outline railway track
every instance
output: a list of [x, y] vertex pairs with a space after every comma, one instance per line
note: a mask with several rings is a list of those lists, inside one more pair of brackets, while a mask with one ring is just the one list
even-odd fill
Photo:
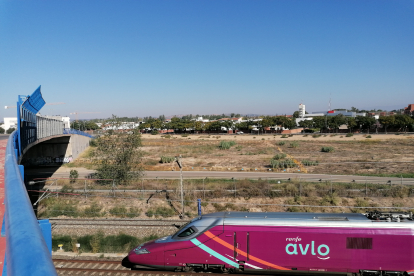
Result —
[[87, 276], [91, 275], [107, 276], [112, 275], [120, 276], [129, 275], [150, 276], [169, 275], [173, 276], [192, 275], [196, 275], [200, 276], [205, 275], [213, 276], [224, 275], [219, 273], [212, 273], [182, 272], [162, 271], [154, 270], [146, 268], [140, 268], [131, 270], [122, 266], [121, 261], [95, 260], [80, 260], [54, 259], [53, 261], [58, 275], [80, 275]]
[[52, 224], [52, 228], [59, 226], [69, 227], [74, 226], [94, 226], [117, 227], [168, 227], [181, 226], [189, 221], [177, 220], [147, 220], [125, 219], [65, 219], [49, 219], [50, 223]]

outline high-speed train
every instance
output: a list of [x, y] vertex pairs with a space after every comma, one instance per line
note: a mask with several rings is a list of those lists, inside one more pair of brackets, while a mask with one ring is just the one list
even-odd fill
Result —
[[129, 252], [128, 259], [130, 263], [160, 269], [185, 271], [194, 270], [211, 270], [218, 269], [224, 272], [249, 272], [281, 274], [304, 273], [320, 274], [373, 275], [414, 275], [414, 223], [412, 213], [384, 213], [374, 212], [366, 214], [352, 213], [304, 213], [274, 212], [270, 213], [232, 212], [219, 212], [200, 216], [180, 228], [174, 235], [141, 244]]

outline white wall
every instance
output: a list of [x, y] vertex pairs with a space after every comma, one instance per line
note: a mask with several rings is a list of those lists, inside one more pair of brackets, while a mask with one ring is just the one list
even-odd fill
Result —
[[17, 117], [4, 117], [4, 124], [3, 128], [5, 129], [6, 132], [9, 128], [12, 128], [10, 127], [17, 129]]

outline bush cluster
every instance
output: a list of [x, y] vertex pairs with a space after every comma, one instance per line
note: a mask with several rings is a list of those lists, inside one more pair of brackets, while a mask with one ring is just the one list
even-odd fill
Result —
[[284, 153], [279, 153], [275, 155], [272, 159], [274, 160], [278, 160], [286, 158], [287, 155]]
[[125, 218], [125, 217], [132, 218], [140, 216], [141, 212], [141, 210], [137, 208], [133, 207], [129, 208], [129, 210], [124, 206], [116, 206], [112, 208], [109, 211], [110, 214], [116, 217]]
[[323, 152], [334, 152], [335, 149], [333, 147], [329, 146], [325, 147], [322, 147], [321, 150]]
[[299, 142], [295, 141], [294, 140], [291, 144], [290, 142], [290, 147], [293, 148], [297, 148], [299, 146]]
[[308, 166], [315, 166], [319, 164], [319, 162], [317, 161], [305, 160], [303, 160], [301, 161], [303, 165]]
[[293, 160], [289, 159], [279, 160], [272, 159], [270, 163], [273, 169], [278, 168], [282, 169], [287, 168], [292, 168], [296, 166], [296, 165]]
[[175, 211], [173, 209], [166, 207], [158, 207], [155, 209], [149, 209], [146, 213], [147, 216], [150, 217], [154, 217], [152, 216], [158, 217], [160, 216], [165, 218], [167, 217], [171, 217], [177, 215]]
[[223, 150], [228, 149], [229, 149], [237, 143], [234, 141], [221, 141], [219, 147], [219, 149]]
[[172, 163], [175, 159], [174, 157], [168, 156], [161, 156], [160, 164], [161, 163]]
[[79, 236], [81, 237], [67, 235], [57, 236], [52, 236], [52, 250], [56, 251], [59, 249], [58, 245], [62, 243], [64, 251], [72, 251], [76, 252], [77, 248], [73, 245], [77, 243], [81, 244], [80, 250], [81, 252], [106, 253], [110, 253], [127, 252], [133, 248], [133, 247], [146, 241], [153, 240], [160, 237], [153, 235], [140, 239], [130, 235], [124, 234], [104, 236], [104, 232], [98, 232], [97, 234], [91, 235]]

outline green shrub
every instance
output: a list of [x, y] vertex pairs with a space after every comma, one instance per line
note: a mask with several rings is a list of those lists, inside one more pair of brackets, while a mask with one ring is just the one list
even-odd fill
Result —
[[160, 162], [163, 163], [170, 163], [174, 162], [175, 158], [176, 157], [166, 156], [161, 156], [161, 158]]
[[322, 147], [321, 150], [323, 152], [334, 152], [335, 149], [333, 147], [329, 146], [325, 147]]
[[83, 214], [81, 214], [85, 217], [100, 217], [106, 214], [103, 211], [101, 214], [101, 211], [103, 207], [99, 204], [95, 202], [93, 202], [90, 206], [90, 207], [84, 209]]
[[131, 207], [126, 215], [128, 218], [139, 217], [141, 213], [142, 210], [138, 208], [134, 207]]
[[351, 137], [355, 134], [351, 133], [348, 133], [347, 132], [346, 137]]
[[236, 210], [236, 206], [234, 204], [230, 203], [226, 203], [224, 206], [220, 204], [216, 203], [212, 203], [212, 205], [216, 210], [218, 212], [226, 211], [227, 210], [232, 211]]
[[75, 183], [79, 175], [79, 174], [77, 170], [72, 170], [74, 169], [70, 170], [69, 179], [70, 177], [70, 183]]
[[301, 161], [303, 165], [308, 166], [315, 166], [319, 164], [318, 161], [304, 160]]
[[71, 236], [67, 235], [61, 236], [52, 236], [52, 250], [56, 251], [59, 249], [58, 245], [62, 243], [64, 251], [71, 251], [76, 252], [77, 250], [76, 243], [78, 243], [82, 246], [80, 248], [81, 252], [89, 252], [96, 253], [100, 252], [105, 253], [113, 253], [126, 252], [130, 251], [133, 247], [146, 241], [153, 240], [159, 237], [155, 235], [151, 235], [140, 239], [133, 236], [128, 235], [121, 233], [117, 235], [112, 235], [104, 236], [104, 233], [101, 231], [93, 235], [77, 236]]
[[148, 217], [152, 217], [153, 216], [158, 217], [160, 216], [165, 218], [167, 217], [171, 217], [175, 215], [176, 215], [176, 213], [173, 209], [166, 207], [157, 207], [155, 210], [153, 209], [148, 210], [146, 214]]
[[281, 146], [282, 146], [286, 144], [286, 142], [285, 141], [281, 141], [277, 144]]
[[96, 139], [91, 139], [89, 142], [89, 146], [94, 147], [98, 146], [97, 145]]
[[123, 206], [118, 206], [111, 208], [109, 211], [110, 214], [117, 217], [124, 218], [125, 218], [127, 213], [127, 209]]
[[151, 135], [156, 135], [160, 133], [156, 130], [152, 130], [151, 133]]
[[190, 135], [186, 134], [181, 134], [181, 137], [188, 137]]
[[299, 145], [300, 144], [296, 141], [294, 141], [290, 143], [290, 147], [293, 148], [297, 148]]
[[62, 202], [56, 202], [54, 205], [50, 206], [50, 210], [49, 210], [42, 214], [43, 217], [52, 217], [65, 216], [76, 217], [79, 215], [78, 210], [76, 206], [70, 203]]
[[171, 135], [169, 134], [165, 135], [164, 134], [163, 138], [170, 139], [171, 137]]
[[282, 169], [285, 168], [291, 168], [295, 167], [296, 164], [290, 159], [286, 159], [281, 161], [279, 160], [272, 159], [270, 163], [273, 169], [278, 168]]
[[285, 153], [280, 153], [276, 154], [273, 158], [274, 160], [278, 160], [283, 159], [287, 156]]
[[218, 145], [219, 149], [223, 150], [228, 149], [229, 149], [236, 144], [235, 141], [221, 141], [219, 147]]
[[366, 138], [372, 138], [371, 135], [367, 135]]
[[285, 134], [284, 134], [280, 137], [283, 138], [287, 138], [289, 137]]

